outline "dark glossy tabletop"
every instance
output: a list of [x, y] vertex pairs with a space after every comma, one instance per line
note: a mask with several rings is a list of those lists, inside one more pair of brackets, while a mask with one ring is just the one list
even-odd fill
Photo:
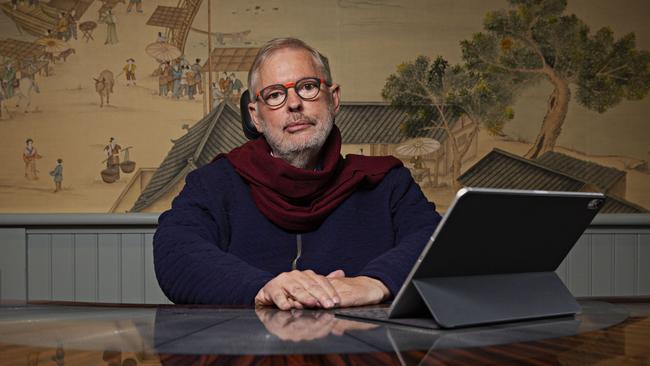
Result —
[[103, 365], [122, 366], [145, 365], [336, 364], [372, 365], [465, 364], [590, 364], [597, 363], [614, 364], [629, 363], [650, 364], [650, 302], [616, 303], [582, 301], [583, 313], [577, 316], [450, 330], [430, 330], [353, 321], [339, 318], [326, 311], [302, 311], [286, 312], [269, 309], [229, 309], [208, 307], [152, 306], [93, 306], [89, 304], [37, 304], [0, 306], [0, 365]]

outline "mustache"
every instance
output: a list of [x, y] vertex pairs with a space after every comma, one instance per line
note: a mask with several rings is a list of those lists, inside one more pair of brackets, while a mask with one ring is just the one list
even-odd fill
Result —
[[294, 123], [301, 121], [305, 121], [313, 125], [319, 124], [318, 123], [318, 119], [311, 117], [301, 113], [294, 113], [288, 118], [284, 121], [283, 126], [286, 127]]

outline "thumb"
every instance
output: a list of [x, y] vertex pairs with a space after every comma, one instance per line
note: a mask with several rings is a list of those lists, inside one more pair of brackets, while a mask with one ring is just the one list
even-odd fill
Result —
[[345, 277], [345, 273], [344, 271], [339, 269], [332, 272], [327, 275], [326, 278], [340, 278]]

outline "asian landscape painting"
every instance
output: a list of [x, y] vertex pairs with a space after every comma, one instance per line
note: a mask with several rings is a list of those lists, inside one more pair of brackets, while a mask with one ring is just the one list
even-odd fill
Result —
[[0, 155], [4, 164], [0, 172], [0, 213], [49, 212], [162, 212], [168, 208], [188, 173], [246, 141], [239, 118], [239, 97], [247, 87], [248, 70], [259, 47], [274, 37], [299, 37], [328, 56], [334, 80], [342, 86], [342, 106], [336, 121], [343, 134], [343, 153], [399, 156], [430, 200], [444, 212], [458, 189], [465, 186], [604, 192], [608, 197], [605, 213], [642, 213], [650, 210], [650, 97], [650, 25], [646, 20], [650, 5], [646, 1], [568, 0], [433, 0], [340, 0], [336, 1], [252, 0], [11, 0], [0, 3]]

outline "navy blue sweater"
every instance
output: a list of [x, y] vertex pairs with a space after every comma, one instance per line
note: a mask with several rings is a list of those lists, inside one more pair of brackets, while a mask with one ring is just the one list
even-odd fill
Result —
[[298, 270], [310, 269], [323, 275], [342, 268], [348, 276], [370, 276], [383, 282], [395, 296], [440, 219], [434, 205], [427, 200], [407, 169], [402, 167], [391, 170], [380, 184], [372, 188], [359, 188], [332, 213], [316, 231], [302, 233], [289, 232], [275, 225], [262, 215], [252, 200], [249, 187], [236, 172], [227, 159], [220, 159], [191, 172], [186, 179], [186, 185], [172, 203], [172, 208], [160, 216], [159, 225], [154, 237], [154, 259], [156, 275], [162, 290], [172, 302], [188, 304], [235, 304], [252, 305], [257, 292], [270, 280], [282, 272], [291, 271], [294, 260]]

